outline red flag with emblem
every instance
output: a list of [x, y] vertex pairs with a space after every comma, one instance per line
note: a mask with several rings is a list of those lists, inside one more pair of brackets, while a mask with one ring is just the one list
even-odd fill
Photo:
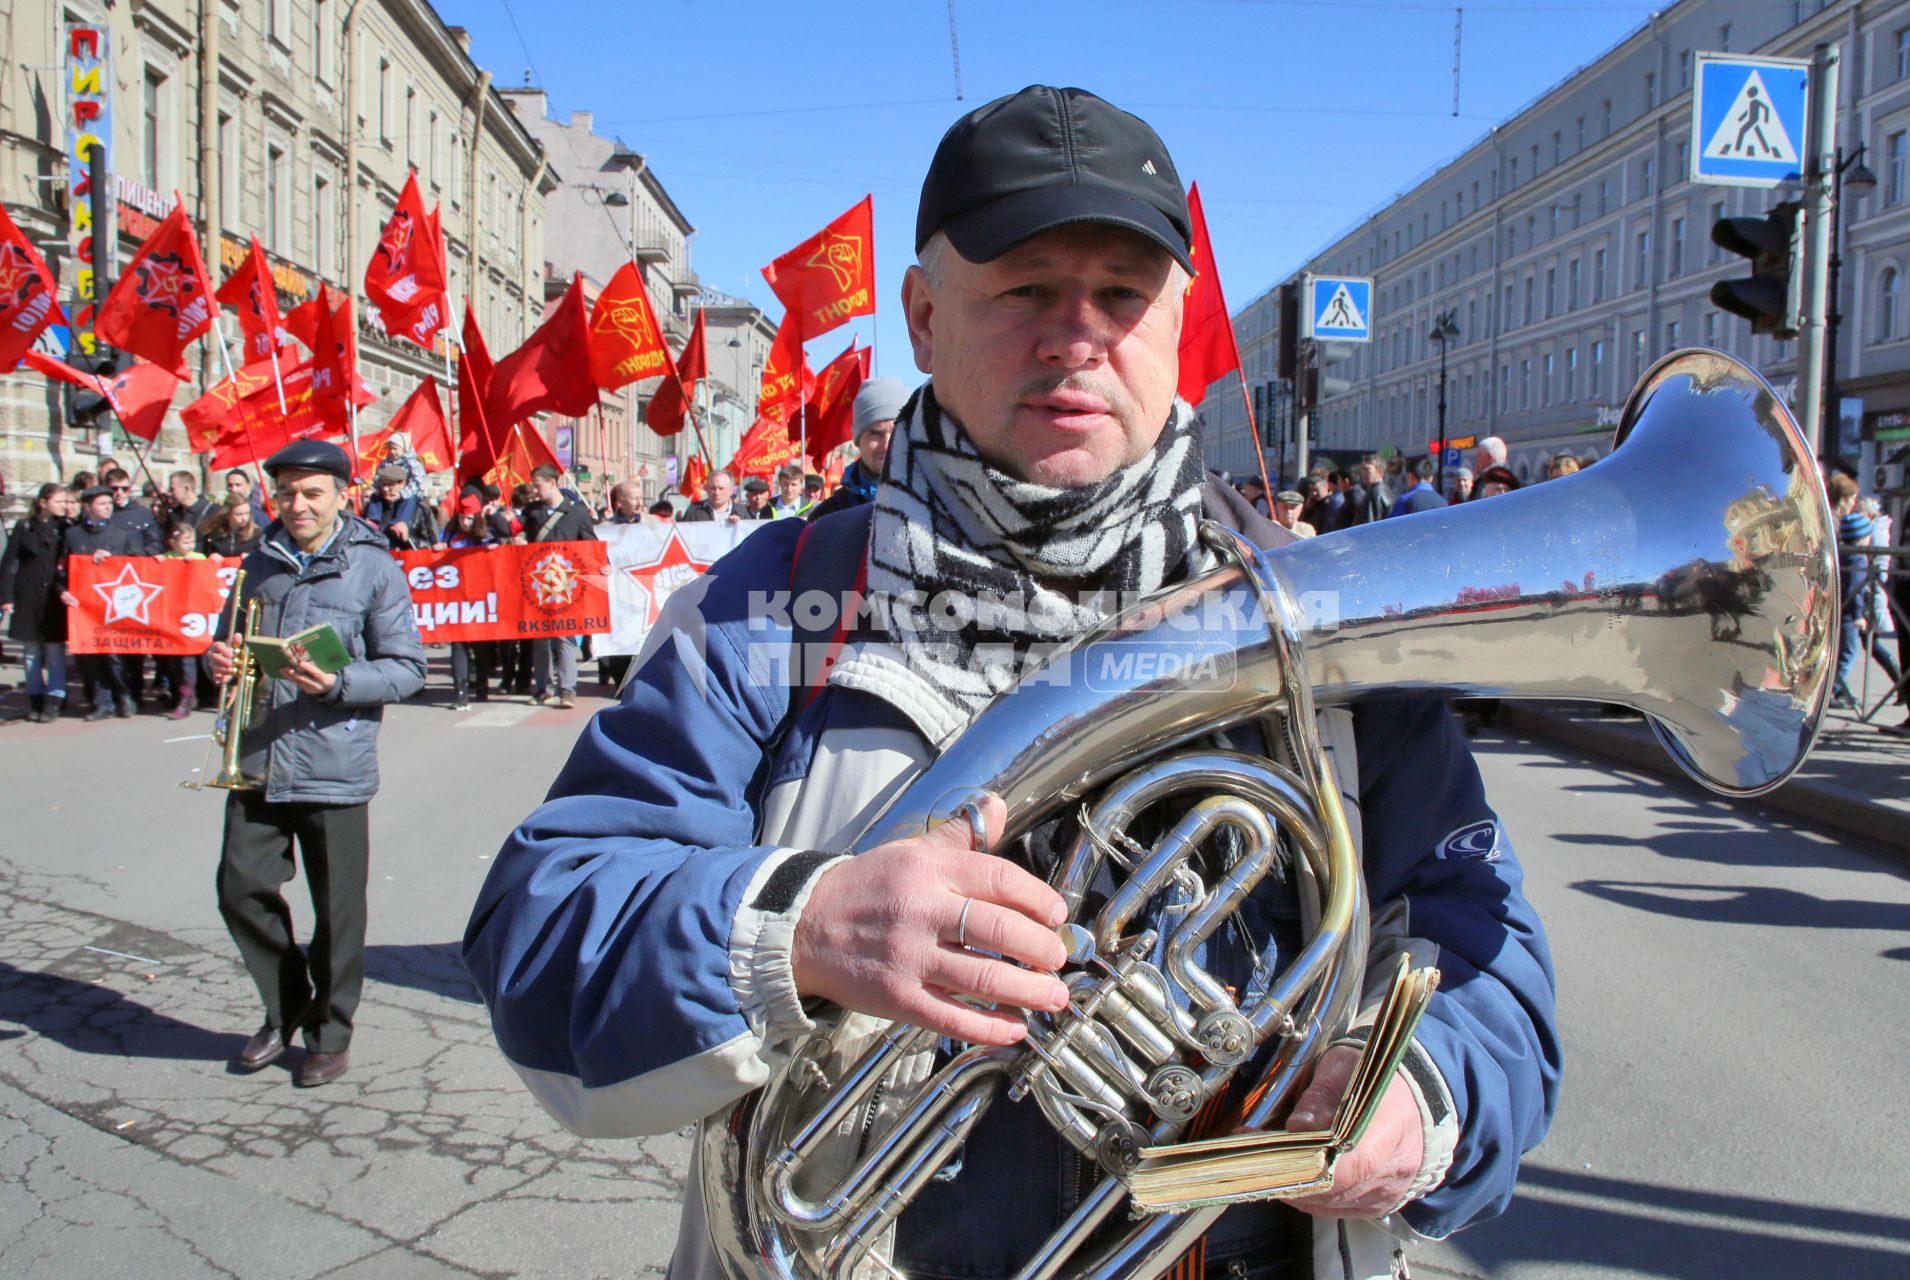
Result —
[[493, 362], [468, 300], [463, 324], [457, 388], [460, 430], [457, 476], [460, 485], [482, 477], [496, 459], [496, 447], [486, 415], [485, 405], [489, 392]]
[[772, 345], [762, 372], [758, 409], [759, 417], [782, 421], [794, 416], [803, 399], [813, 390], [814, 376], [807, 366], [799, 328], [794, 320], [795, 311], [786, 312]]
[[703, 499], [705, 486], [709, 473], [709, 467], [700, 457], [692, 456], [685, 464], [683, 475], [677, 490], [692, 502], [697, 502]]
[[693, 391], [695, 384], [708, 377], [708, 366], [705, 315], [703, 308], [699, 307], [692, 325], [692, 329], [683, 349], [676, 361], [677, 375], [687, 389]]
[[1213, 254], [1196, 182], [1188, 192], [1193, 264], [1197, 273], [1186, 288], [1179, 348], [1179, 397], [1197, 407], [1211, 383], [1243, 367]]
[[236, 271], [220, 286], [215, 295], [216, 301], [233, 306], [238, 314], [243, 340], [243, 358], [245, 362], [269, 358], [276, 346], [283, 319], [279, 309], [275, 282], [259, 241], [255, 234], [251, 239], [249, 253]]
[[408, 436], [413, 450], [424, 464], [427, 473], [436, 473], [451, 469], [453, 459], [448, 426], [435, 377], [427, 377], [397, 411], [390, 424], [390, 431], [404, 431]]
[[800, 453], [800, 443], [792, 438], [789, 423], [760, 417], [743, 436], [727, 468], [738, 479], [753, 475], [769, 476], [780, 466], [797, 458]]
[[553, 412], [572, 417], [581, 416], [598, 403], [598, 385], [592, 380], [589, 353], [589, 326], [580, 276], [574, 276], [572, 285], [538, 330], [520, 347], [495, 363], [486, 408], [490, 429], [497, 433], [540, 412]]
[[657, 435], [672, 436], [683, 430], [686, 412], [694, 396], [696, 383], [707, 376], [707, 356], [705, 343], [704, 312], [699, 309], [690, 335], [679, 358], [673, 362], [673, 376], [667, 378], [659, 385], [645, 411], [646, 422]]
[[798, 317], [797, 324], [804, 340], [817, 337], [859, 315], [875, 313], [872, 195], [867, 197], [816, 234], [763, 268], [763, 275], [790, 313]]
[[661, 333], [647, 289], [636, 264], [627, 262], [618, 269], [597, 299], [591, 316], [589, 352], [591, 376], [599, 387], [612, 391], [634, 381], [662, 376], [672, 380], [680, 375]]
[[823, 368], [816, 376], [816, 390], [808, 405], [808, 458], [820, 468], [830, 452], [852, 438], [853, 402], [871, 368], [871, 350], [858, 347], [852, 342], [849, 348]]
[[38, 352], [29, 351], [23, 356], [24, 363], [48, 377], [64, 381], [101, 395], [108, 403], [127, 432], [150, 443], [156, 439], [173, 396], [181, 380], [165, 369], [149, 363], [136, 362], [124, 372], [110, 377], [85, 372]]
[[190, 452], [205, 453], [215, 447], [219, 434], [238, 419], [245, 398], [274, 384], [273, 362], [265, 359], [248, 364], [214, 385], [180, 412], [187, 430]]
[[439, 232], [425, 209], [413, 170], [382, 233], [364, 277], [365, 292], [377, 309], [387, 335], [409, 337], [421, 313], [431, 312], [431, 333], [442, 327], [446, 275], [439, 251]]
[[487, 482], [498, 485], [506, 496], [518, 485], [529, 483], [533, 469], [545, 463], [562, 471], [563, 467], [542, 434], [530, 422], [520, 422], [510, 427], [493, 463], [483, 476]]
[[186, 347], [211, 328], [216, 310], [212, 286], [198, 245], [175, 192], [175, 207], [141, 245], [99, 309], [93, 330], [99, 339], [185, 377], [183, 354]]
[[371, 396], [364, 391], [357, 372], [357, 345], [351, 297], [332, 292], [336, 307], [323, 312], [320, 326], [314, 337], [313, 355], [304, 367], [310, 370], [310, 390], [313, 407], [323, 416], [335, 434], [349, 431], [351, 416], [347, 402], [361, 405], [370, 402]]
[[0, 372], [12, 369], [36, 342], [42, 331], [63, 313], [56, 299], [55, 281], [42, 256], [0, 205]]

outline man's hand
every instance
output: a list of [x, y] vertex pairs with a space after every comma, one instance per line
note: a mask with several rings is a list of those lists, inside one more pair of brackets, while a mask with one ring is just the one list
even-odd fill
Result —
[[390, 526], [390, 532], [402, 541], [409, 542], [409, 527], [407, 523], [402, 521], [394, 521]]
[[214, 684], [224, 684], [231, 676], [234, 665], [232, 649], [224, 642], [214, 641], [204, 656], [207, 672]]
[[[974, 1044], [1009, 1045], [1026, 1035], [1018, 1008], [1055, 1012], [1068, 1004], [1068, 988], [1054, 976], [1067, 954], [1054, 929], [1066, 918], [1060, 894], [1015, 863], [975, 849], [968, 819], [958, 817], [919, 839], [896, 841], [832, 866], [817, 882], [797, 924], [792, 945], [792, 967], [799, 992], [879, 1017], [904, 1021]], [[986, 829], [999, 834], [1005, 821], [1005, 807], [997, 797], [987, 796], [982, 805]], [[1010, 1007], [999, 1010], [978, 1009], [958, 1001], [959, 996]]]
[[335, 674], [322, 670], [308, 659], [289, 666], [284, 677], [305, 693], [318, 696], [328, 693], [336, 682]]
[[105, 548], [95, 549], [91, 556], [92, 563], [99, 564], [109, 557], [109, 553]]
[[[1395, 1073], [1359, 1145], [1338, 1157], [1332, 1188], [1291, 1199], [1293, 1207], [1318, 1216], [1334, 1218], [1374, 1218], [1393, 1210], [1404, 1199], [1419, 1171], [1424, 1155], [1422, 1124], [1419, 1108], [1404, 1078]], [[1296, 1103], [1285, 1125], [1290, 1132], [1327, 1128], [1358, 1064], [1359, 1052], [1352, 1046], [1330, 1048], [1317, 1066], [1312, 1081]]]
[[70, 591], [63, 590], [60, 594], [61, 602], [68, 607], [78, 607], [80, 602], [76, 596]]

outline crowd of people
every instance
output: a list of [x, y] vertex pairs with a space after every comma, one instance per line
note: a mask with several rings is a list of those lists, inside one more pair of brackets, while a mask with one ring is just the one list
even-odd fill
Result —
[[[69, 713], [91, 721], [135, 715], [146, 702], [176, 720], [213, 703], [214, 692], [193, 655], [68, 655], [68, 556], [242, 557], [260, 545], [272, 518], [253, 475], [243, 468], [225, 472], [217, 499], [201, 495], [197, 474], [180, 469], [136, 494], [132, 474], [110, 456], [96, 468], [39, 488], [31, 512], [14, 524], [0, 559], [0, 609], [7, 613], [6, 636], [21, 645], [30, 723], [50, 723]], [[472, 481], [434, 502], [424, 466], [402, 432], [387, 440], [383, 459], [359, 494], [358, 514], [398, 550], [481, 547], [544, 541], [595, 540], [597, 524], [808, 519], [870, 501], [883, 468], [892, 424], [907, 398], [907, 387], [893, 378], [867, 381], [855, 402], [852, 429], [856, 452], [834, 492], [799, 463], [785, 464], [771, 482], [752, 475], [739, 484], [726, 469], [708, 476], [703, 496], [680, 510], [666, 497], [644, 505], [643, 487], [633, 479], [613, 486], [600, 504], [590, 500], [547, 463], [507, 494], [496, 485]], [[560, 638], [459, 643], [450, 648], [452, 706], [461, 711], [497, 692], [567, 709], [575, 705], [579, 666], [587, 640]], [[610, 683], [623, 665], [606, 661], [603, 676]]]

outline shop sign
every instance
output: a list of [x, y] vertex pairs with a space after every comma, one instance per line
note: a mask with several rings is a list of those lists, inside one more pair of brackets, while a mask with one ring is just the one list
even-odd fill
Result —
[[110, 268], [110, 247], [94, 234], [90, 164], [97, 153], [107, 174], [112, 171], [112, 108], [111, 33], [106, 27], [87, 23], [68, 23], [65, 27], [65, 146], [68, 174], [69, 245], [75, 265], [71, 299], [78, 340], [85, 352], [95, 348], [91, 327], [101, 285], [98, 271]]

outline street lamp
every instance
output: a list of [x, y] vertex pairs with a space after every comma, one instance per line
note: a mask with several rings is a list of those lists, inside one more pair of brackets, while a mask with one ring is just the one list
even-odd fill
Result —
[[1450, 341], [1461, 336], [1456, 321], [1456, 309], [1449, 309], [1438, 314], [1427, 338], [1438, 345], [1440, 358], [1438, 399], [1437, 403], [1438, 429], [1437, 485], [1441, 497], [1444, 498], [1443, 469], [1446, 449], [1447, 381], [1447, 346]]
[[1840, 146], [1837, 150], [1833, 181], [1830, 229], [1831, 250], [1828, 267], [1828, 297], [1823, 397], [1825, 415], [1834, 428], [1826, 427], [1820, 446], [1833, 460], [1838, 458], [1842, 424], [1841, 399], [1837, 384], [1837, 341], [1841, 319], [1839, 282], [1843, 194], [1847, 191], [1857, 199], [1873, 193], [1878, 185], [1877, 176], [1862, 162], [1868, 144], [1860, 144], [1847, 158]]

